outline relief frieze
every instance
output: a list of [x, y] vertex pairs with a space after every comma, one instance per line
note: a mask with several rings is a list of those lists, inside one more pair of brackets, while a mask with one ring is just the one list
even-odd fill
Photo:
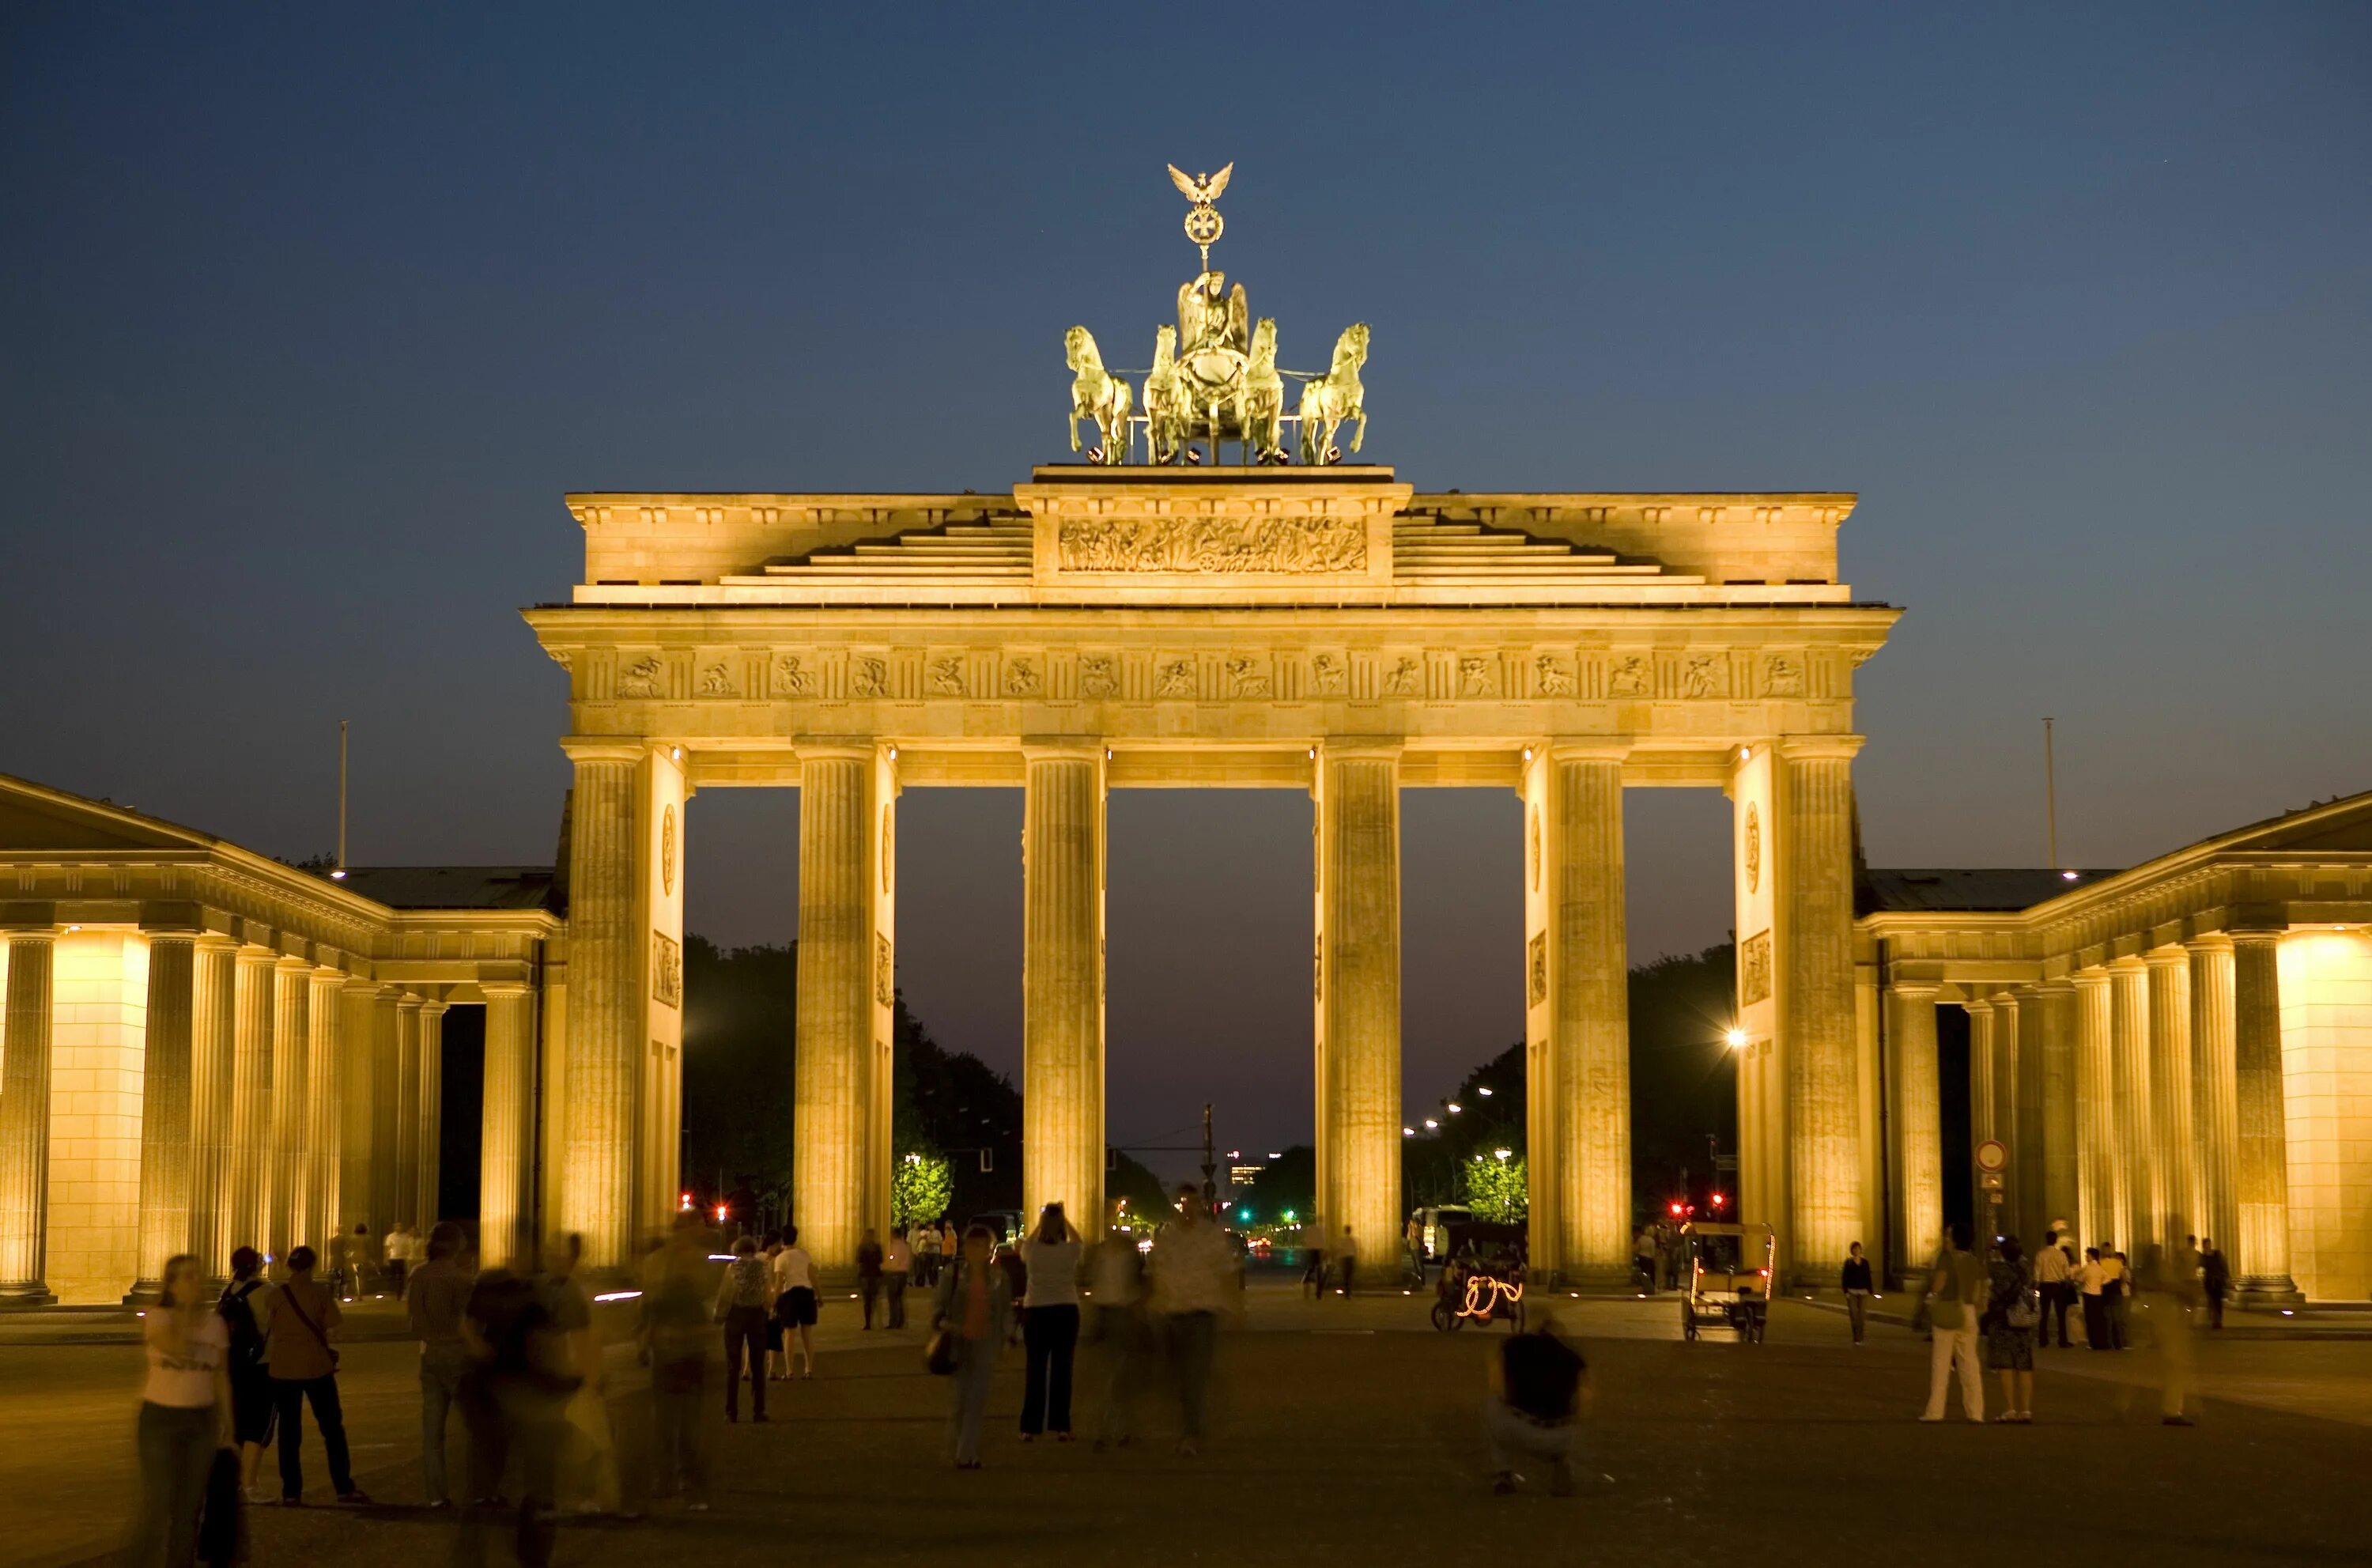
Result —
[[1057, 546], [1060, 569], [1074, 572], [1196, 574], [1328, 574], [1364, 571], [1368, 560], [1366, 519], [1356, 517], [1173, 517], [1064, 519], [1058, 528]]

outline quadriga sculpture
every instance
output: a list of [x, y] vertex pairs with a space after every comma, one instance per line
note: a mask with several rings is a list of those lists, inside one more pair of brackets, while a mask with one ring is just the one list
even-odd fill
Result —
[[1083, 325], [1074, 325], [1065, 334], [1066, 362], [1074, 373], [1073, 401], [1069, 422], [1070, 448], [1076, 453], [1082, 449], [1077, 426], [1082, 417], [1092, 419], [1101, 436], [1098, 459], [1106, 464], [1124, 463], [1129, 454], [1132, 394], [1127, 382], [1106, 372], [1094, 338]]
[[1369, 327], [1364, 322], [1349, 326], [1339, 337], [1328, 376], [1304, 385], [1298, 409], [1301, 461], [1312, 466], [1338, 460], [1340, 453], [1333, 446], [1334, 435], [1344, 421], [1356, 421], [1350, 449], [1355, 454], [1360, 450], [1365, 433], [1364, 391], [1358, 374], [1368, 354]]

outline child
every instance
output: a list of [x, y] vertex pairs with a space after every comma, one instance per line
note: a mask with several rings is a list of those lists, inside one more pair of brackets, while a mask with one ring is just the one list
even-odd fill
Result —
[[1520, 1477], [1516, 1467], [1519, 1458], [1540, 1459], [1550, 1465], [1550, 1491], [1558, 1495], [1568, 1495], [1575, 1486], [1571, 1461], [1576, 1416], [1587, 1399], [1585, 1361], [1551, 1318], [1534, 1331], [1513, 1335], [1501, 1343], [1489, 1360], [1490, 1398], [1485, 1409], [1485, 1428], [1492, 1452], [1495, 1493], [1513, 1493]]

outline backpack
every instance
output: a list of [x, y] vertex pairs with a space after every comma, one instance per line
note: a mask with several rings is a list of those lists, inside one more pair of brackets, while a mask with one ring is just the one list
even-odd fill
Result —
[[261, 1278], [226, 1288], [218, 1303], [217, 1310], [229, 1328], [229, 1343], [226, 1365], [232, 1370], [251, 1369], [263, 1365], [268, 1346], [253, 1312], [250, 1296], [263, 1286]]

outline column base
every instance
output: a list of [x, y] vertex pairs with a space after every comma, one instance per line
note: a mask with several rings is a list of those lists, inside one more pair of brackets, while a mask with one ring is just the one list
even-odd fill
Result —
[[122, 1304], [128, 1307], [141, 1307], [155, 1305], [162, 1298], [162, 1281], [141, 1280], [137, 1282], [122, 1298]]
[[2288, 1275], [2279, 1275], [2243, 1279], [2235, 1286], [2234, 1304], [2241, 1309], [2293, 1307], [2305, 1305], [2306, 1298]]
[[0, 1312], [44, 1308], [56, 1306], [58, 1299], [41, 1281], [32, 1283], [0, 1286]]

